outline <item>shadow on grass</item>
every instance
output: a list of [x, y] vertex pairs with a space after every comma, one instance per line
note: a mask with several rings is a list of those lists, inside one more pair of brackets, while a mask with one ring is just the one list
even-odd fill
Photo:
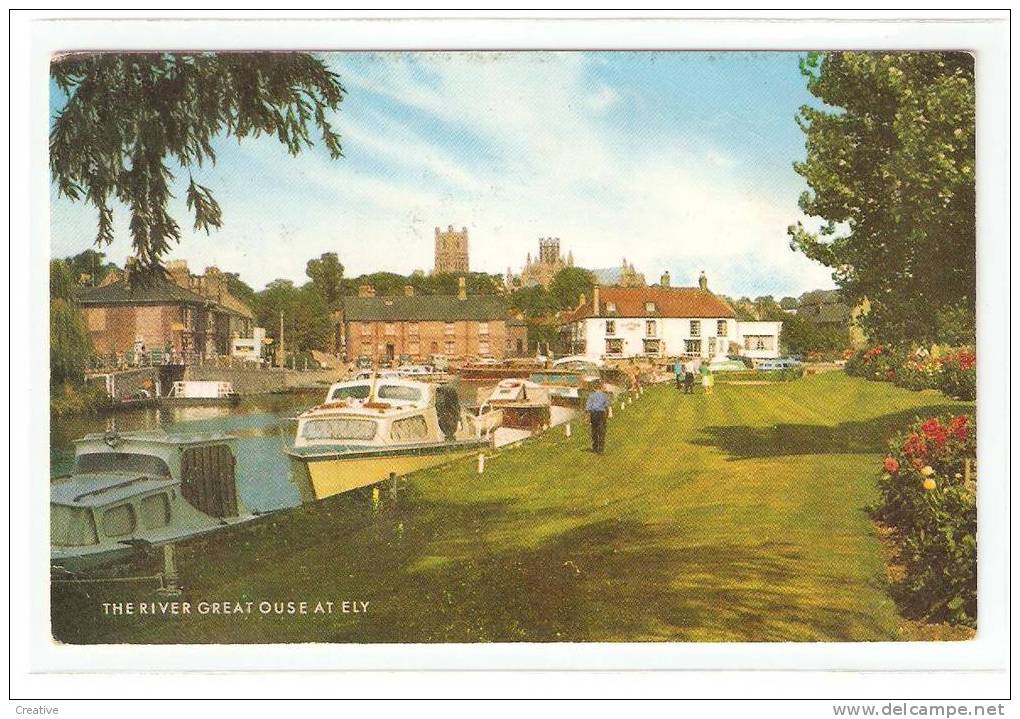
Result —
[[884, 452], [889, 437], [917, 418], [960, 410], [959, 406], [950, 404], [934, 404], [884, 415], [864, 421], [842, 423], [835, 426], [817, 424], [779, 424], [763, 427], [739, 426], [708, 426], [701, 431], [707, 436], [692, 439], [694, 444], [719, 448], [735, 459], [792, 455], [869, 453]]

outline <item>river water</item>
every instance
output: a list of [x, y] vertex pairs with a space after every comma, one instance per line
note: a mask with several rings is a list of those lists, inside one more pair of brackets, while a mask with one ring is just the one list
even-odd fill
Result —
[[51, 422], [51, 478], [71, 472], [74, 453], [73, 441], [89, 433], [113, 430], [122, 432], [162, 428], [169, 433], [223, 432], [237, 439], [237, 466], [238, 492], [249, 510], [262, 512], [298, 505], [300, 500], [297, 488], [290, 480], [288, 460], [283, 449], [292, 442], [295, 424], [291, 419], [305, 409], [322, 401], [328, 388], [319, 389], [298, 393], [245, 397], [236, 407], [184, 407], [137, 409], [118, 412], [107, 416], [81, 415], [53, 418]]

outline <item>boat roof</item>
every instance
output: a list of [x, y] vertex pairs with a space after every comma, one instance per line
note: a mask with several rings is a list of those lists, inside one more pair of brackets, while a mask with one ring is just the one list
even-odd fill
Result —
[[343, 404], [339, 403], [328, 403], [311, 408], [299, 415], [299, 419], [307, 419], [321, 417], [344, 416], [363, 419], [375, 419], [390, 418], [411, 413], [421, 413], [428, 407], [419, 402], [382, 400], [366, 405], [358, 403]]
[[164, 478], [156, 478], [140, 475], [134, 477], [115, 474], [91, 474], [77, 476], [69, 480], [52, 484], [50, 490], [50, 503], [74, 507], [100, 507], [115, 503], [131, 497], [176, 485], [176, 480]]
[[[145, 443], [167, 445], [184, 445], [214, 443], [231, 443], [236, 439], [230, 435], [220, 432], [197, 432], [185, 434], [181, 433], [171, 434], [162, 429], [121, 432], [90, 433], [81, 438], [75, 440], [75, 444], [101, 442], [110, 447], [111, 451], [122, 451], [125, 446], [134, 443]], [[111, 441], [117, 442], [111, 445]]]

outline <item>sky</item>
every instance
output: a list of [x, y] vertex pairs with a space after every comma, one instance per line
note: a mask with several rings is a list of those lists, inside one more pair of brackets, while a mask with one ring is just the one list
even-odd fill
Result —
[[[693, 285], [704, 269], [712, 290], [732, 296], [789, 295], [833, 286], [829, 270], [789, 249], [786, 227], [803, 218], [796, 201], [806, 187], [792, 165], [805, 157], [804, 138], [794, 119], [800, 106], [813, 102], [799, 73], [797, 53], [623, 52], [459, 52], [455, 53], [329, 53], [322, 56], [339, 76], [347, 94], [331, 121], [341, 137], [344, 158], [331, 160], [321, 143], [293, 158], [275, 138], [216, 140], [218, 163], [194, 170], [195, 181], [210, 187], [222, 207], [224, 226], [208, 235], [194, 229], [183, 201], [186, 178], [177, 177], [171, 210], [184, 236], [168, 259], [184, 258], [195, 273], [210, 265], [234, 272], [257, 290], [278, 277], [304, 283], [306, 261], [325, 252], [337, 252], [348, 276], [375, 271], [407, 272], [432, 269], [434, 227], [468, 227], [472, 271], [519, 272], [528, 252], [536, 255], [539, 237], [560, 237], [562, 252], [572, 251], [577, 265], [590, 268], [618, 267], [625, 257], [653, 283], [668, 269], [675, 285]], [[51, 188], [51, 249], [54, 256], [73, 255], [92, 246], [97, 228], [95, 207], [61, 198]], [[120, 265], [131, 252], [126, 209], [115, 207], [115, 242], [103, 251]], [[51, 86], [51, 115], [63, 104], [63, 97]]]

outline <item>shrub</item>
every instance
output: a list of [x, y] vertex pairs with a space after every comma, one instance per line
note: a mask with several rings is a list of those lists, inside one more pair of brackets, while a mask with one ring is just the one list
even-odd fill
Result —
[[900, 556], [905, 568], [903, 588], [908, 609], [931, 620], [973, 625], [976, 620], [976, 474], [967, 471], [976, 453], [976, 428], [973, 415], [940, 415], [917, 421], [904, 432], [891, 439], [879, 483], [881, 502], [876, 511], [876, 518], [894, 528]]
[[963, 400], [973, 400], [976, 396], [976, 356], [974, 352], [967, 349], [963, 349], [941, 358], [938, 376], [938, 387], [948, 396]]

